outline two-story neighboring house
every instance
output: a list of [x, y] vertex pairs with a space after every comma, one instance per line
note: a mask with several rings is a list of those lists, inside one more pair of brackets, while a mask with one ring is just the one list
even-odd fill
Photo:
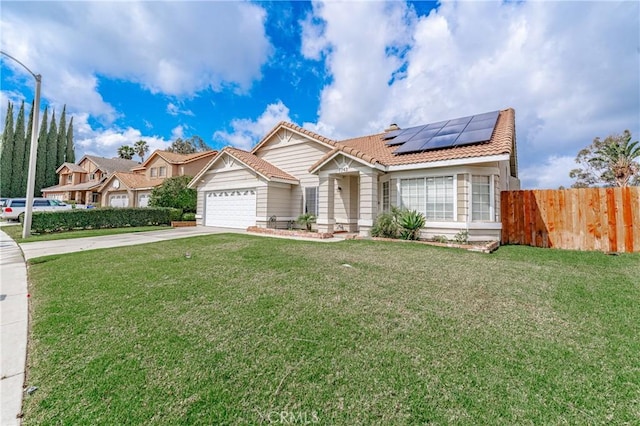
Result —
[[148, 205], [150, 195], [153, 188], [160, 185], [167, 178], [179, 176], [196, 176], [218, 152], [216, 151], [208, 151], [191, 154], [181, 154], [159, 150], [155, 150], [147, 160], [128, 171], [119, 171], [109, 176], [103, 183], [100, 188], [102, 196], [101, 206], [122, 207], [144, 207]]
[[72, 163], [63, 163], [56, 171], [59, 177], [59, 184], [41, 190], [44, 197], [67, 201], [71, 201], [82, 204], [88, 204], [101, 205], [101, 194], [99, 190], [103, 183], [111, 174], [122, 171], [129, 171], [134, 168], [139, 166], [139, 162], [118, 158], [107, 158], [89, 155], [85, 155], [76, 164]]

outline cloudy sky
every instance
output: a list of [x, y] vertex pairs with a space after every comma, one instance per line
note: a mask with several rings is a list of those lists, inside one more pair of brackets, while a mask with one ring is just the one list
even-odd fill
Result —
[[[152, 2], [2, 1], [0, 47], [43, 76], [42, 103], [59, 114], [64, 104], [74, 117], [76, 153], [115, 157], [117, 148], [144, 138], [153, 149], [166, 147], [175, 137], [201, 136], [213, 149], [229, 145], [249, 149], [279, 121], [287, 120], [334, 139], [377, 133], [392, 122], [404, 127], [511, 107], [515, 108], [520, 175], [524, 188], [554, 188], [572, 183], [568, 176], [578, 150], [600, 137], [630, 129], [637, 140], [640, 130], [640, 2], [490, 2], [405, 2], [361, 1], [331, 2]], [[1, 67], [0, 111], [4, 118], [7, 102], [33, 99], [33, 78], [3, 56]]]

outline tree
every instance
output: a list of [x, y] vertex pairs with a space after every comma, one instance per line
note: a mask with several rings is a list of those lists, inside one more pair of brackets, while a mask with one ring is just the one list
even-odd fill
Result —
[[8, 191], [11, 197], [16, 197], [23, 196], [26, 194], [20, 192], [21, 181], [27, 177], [26, 169], [22, 169], [26, 141], [25, 138], [25, 131], [24, 100], [20, 107], [13, 137], [13, 156], [12, 163], [10, 187]]
[[55, 117], [55, 109], [52, 115], [49, 131], [47, 136], [46, 149], [46, 165], [45, 172], [44, 187], [52, 186], [58, 183], [58, 179], [56, 171], [59, 166], [57, 162], [58, 154], [57, 146], [58, 136], [57, 125]]
[[5, 127], [2, 136], [2, 145], [0, 161], [0, 193], [2, 197], [9, 197], [11, 177], [11, 171], [13, 156], [13, 132], [14, 128], [13, 113], [13, 104], [9, 101], [8, 104], [7, 113], [5, 119]]
[[66, 133], [67, 128], [66, 121], [66, 105], [65, 105], [62, 112], [58, 128], [58, 132], [56, 144], [57, 150], [56, 169], [66, 161], [65, 157], [67, 140]]
[[575, 160], [581, 167], [571, 170], [570, 177], [576, 180], [571, 187], [577, 188], [595, 186], [605, 186], [609, 187], [616, 186], [624, 187], [630, 185], [640, 185], [640, 146], [637, 141], [631, 142], [631, 133], [626, 129], [622, 135], [611, 135], [601, 141], [598, 136], [593, 140], [592, 144], [580, 151]]
[[71, 163], [75, 163], [75, 149], [73, 141], [73, 117], [71, 117], [67, 132], [66, 133], [66, 144], [65, 161]]
[[143, 140], [140, 140], [135, 143], [133, 148], [134, 148], [136, 155], [140, 156], [141, 162], [144, 162], [144, 158], [147, 153], [148, 153], [149, 149], [147, 142]]
[[31, 143], [32, 135], [32, 130], [34, 115], [34, 101], [32, 101], [31, 106], [28, 123], [26, 131], [25, 142], [25, 148], [23, 157], [22, 162], [21, 170], [25, 171], [24, 178], [20, 182], [19, 192], [21, 196], [25, 196], [27, 188], [27, 184], [30, 156]]
[[47, 150], [48, 118], [48, 107], [45, 107], [38, 137], [37, 159], [36, 172], [35, 191], [36, 195], [41, 195], [41, 189], [45, 187], [46, 171], [46, 165], [47, 161], [46, 154]]
[[172, 144], [165, 150], [171, 152], [182, 154], [190, 154], [199, 152], [210, 151], [211, 149], [199, 136], [195, 135], [188, 139], [183, 140], [182, 138], [179, 138], [172, 142]]
[[150, 196], [149, 205], [155, 207], [169, 207], [181, 209], [185, 212], [196, 212], [197, 193], [195, 189], [186, 188], [193, 177], [187, 176], [177, 176], [171, 178], [165, 179], [161, 185], [153, 189]]
[[132, 159], [135, 154], [135, 149], [130, 146], [126, 145], [122, 145], [124, 146], [119, 147], [117, 151], [119, 158], [130, 160]]

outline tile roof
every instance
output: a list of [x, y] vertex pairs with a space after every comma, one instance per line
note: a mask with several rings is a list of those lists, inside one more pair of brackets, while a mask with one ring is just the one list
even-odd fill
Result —
[[41, 189], [42, 192], [57, 192], [76, 191], [89, 190], [102, 184], [98, 181], [90, 181], [74, 185], [73, 184], [61, 185], [57, 185]]
[[183, 154], [161, 150], [158, 149], [151, 154], [143, 163], [132, 169], [133, 170], [141, 170], [145, 169], [147, 164], [155, 155], [159, 156], [169, 163], [172, 164], [183, 164], [203, 158], [212, 157], [218, 153], [215, 150], [199, 152], [191, 154]]
[[283, 127], [291, 130], [295, 132], [300, 133], [319, 141], [332, 146], [337, 146], [337, 142], [333, 140], [301, 127], [294, 124], [288, 122], [282, 121], [275, 126], [266, 136], [262, 138], [260, 142], [251, 150], [251, 153], [254, 153], [272, 137], [278, 131]]
[[489, 142], [417, 153], [394, 155], [397, 146], [388, 146], [382, 138], [384, 133], [343, 140], [336, 143], [336, 148], [327, 153], [309, 169], [312, 170], [317, 167], [338, 152], [343, 152], [362, 159], [368, 163], [373, 164], [377, 163], [386, 166], [404, 165], [458, 159], [489, 156], [501, 154], [511, 154], [515, 149], [515, 111], [511, 108], [500, 111], [498, 119], [491, 138]]
[[164, 179], [151, 179], [147, 178], [144, 174], [124, 172], [117, 172], [110, 177], [108, 181], [111, 181], [113, 177], [119, 179], [122, 184], [131, 189], [142, 189], [153, 188], [160, 185], [164, 182]]
[[99, 169], [105, 172], [109, 173], [117, 171], [128, 171], [139, 166], [139, 163], [135, 161], [118, 158], [108, 158], [86, 155], [82, 158], [87, 158], [94, 162]]
[[88, 171], [81, 167], [77, 164], [65, 162], [61, 166], [60, 165], [56, 171], [58, 173], [62, 168], [66, 167], [73, 172], [80, 172], [89, 173]]
[[250, 152], [227, 146], [219, 153], [221, 154], [225, 152], [237, 159], [260, 174], [270, 179], [276, 178], [298, 182], [298, 179], [273, 165], [265, 160], [262, 159]]

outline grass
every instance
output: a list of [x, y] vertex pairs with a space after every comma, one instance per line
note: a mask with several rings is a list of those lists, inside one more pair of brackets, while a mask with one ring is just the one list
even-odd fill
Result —
[[34, 234], [24, 239], [22, 237], [22, 225], [18, 223], [15, 225], [2, 226], [0, 230], [2, 230], [14, 240], [19, 243], [68, 239], [90, 237], [139, 232], [153, 231], [167, 229], [172, 229], [168, 226], [151, 226], [137, 227], [117, 228], [80, 230], [54, 233]]
[[488, 255], [420, 245], [359, 241], [330, 244], [222, 234], [135, 246], [34, 259], [29, 268], [32, 319], [27, 384], [40, 388], [24, 402], [24, 424], [258, 424], [262, 423], [375, 424], [633, 424], [640, 417], [640, 338], [637, 331], [640, 320], [640, 255], [617, 256], [510, 246]]

